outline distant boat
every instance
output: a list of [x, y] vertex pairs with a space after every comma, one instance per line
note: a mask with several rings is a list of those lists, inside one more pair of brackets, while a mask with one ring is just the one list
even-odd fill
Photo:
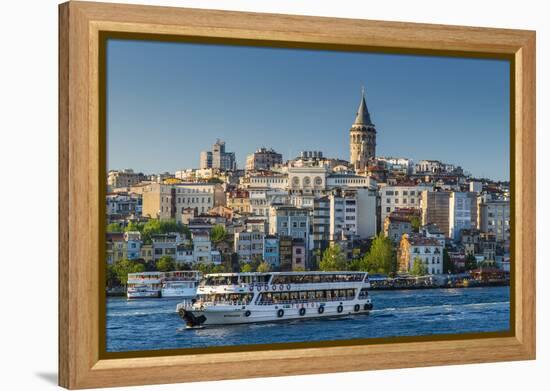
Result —
[[161, 294], [162, 297], [170, 297], [195, 298], [198, 285], [203, 273], [199, 271], [175, 271], [173, 272], [166, 272], [162, 283]]
[[158, 298], [161, 294], [161, 286], [163, 277], [163, 273], [159, 272], [143, 272], [139, 273], [132, 273], [128, 274], [127, 291], [127, 299], [152, 298]]
[[368, 274], [364, 272], [275, 272], [271, 273], [232, 273], [210, 274], [203, 279], [198, 287], [196, 299], [179, 303], [176, 310], [188, 327], [277, 321], [295, 319], [307, 319], [344, 316], [369, 313], [373, 307], [368, 291], [370, 284]]

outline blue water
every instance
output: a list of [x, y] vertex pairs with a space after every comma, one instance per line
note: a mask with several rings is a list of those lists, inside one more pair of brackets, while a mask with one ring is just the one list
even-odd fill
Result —
[[488, 332], [509, 330], [510, 308], [508, 287], [486, 287], [481, 288], [386, 291], [370, 291], [374, 306], [370, 315], [358, 315], [333, 320], [327, 319], [225, 326], [213, 326], [202, 329], [188, 330], [183, 329], [183, 323], [175, 312], [178, 299], [147, 299], [128, 301], [124, 298], [107, 298], [107, 352], [239, 345], [369, 338]]

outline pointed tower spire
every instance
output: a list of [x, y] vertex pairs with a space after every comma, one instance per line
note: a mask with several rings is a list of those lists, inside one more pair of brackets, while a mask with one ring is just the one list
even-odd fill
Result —
[[365, 100], [365, 89], [363, 85], [362, 90], [362, 95], [361, 100], [354, 123], [356, 125], [367, 125], [365, 126], [373, 125], [370, 116]]

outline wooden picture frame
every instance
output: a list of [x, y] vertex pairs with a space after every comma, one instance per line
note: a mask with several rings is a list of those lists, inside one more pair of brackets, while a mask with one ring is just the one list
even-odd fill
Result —
[[[535, 355], [535, 34], [530, 31], [265, 14], [70, 1], [59, 6], [59, 326], [59, 384], [70, 389], [306, 374], [532, 359]], [[488, 334], [474, 338], [454, 337], [422, 339], [399, 339], [392, 343], [338, 344], [322, 347], [303, 344], [291, 348], [277, 347], [253, 350], [167, 355], [161, 351], [147, 357], [108, 358], [101, 354], [100, 303], [104, 298], [99, 260], [104, 254], [100, 227], [104, 206], [98, 195], [104, 193], [105, 151], [102, 123], [105, 113], [102, 107], [100, 78], [101, 36], [104, 32], [123, 34], [151, 34], [157, 39], [189, 38], [206, 41], [249, 41], [255, 45], [364, 50], [381, 52], [510, 58], [512, 64], [511, 97], [514, 109], [511, 114], [512, 136], [512, 174], [513, 262], [511, 292], [511, 332], [505, 336]]]

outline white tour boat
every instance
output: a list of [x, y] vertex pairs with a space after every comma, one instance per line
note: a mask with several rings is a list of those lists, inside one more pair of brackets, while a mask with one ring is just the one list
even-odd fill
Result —
[[159, 272], [143, 272], [139, 273], [128, 273], [127, 290], [127, 299], [150, 298], [160, 298], [163, 275], [163, 273]]
[[210, 274], [203, 279], [198, 287], [196, 299], [179, 303], [176, 309], [181, 318], [185, 321], [188, 327], [201, 327], [205, 325], [218, 325], [277, 321], [295, 319], [305, 319], [343, 316], [355, 314], [368, 314], [373, 307], [368, 292], [370, 285], [367, 272], [272, 272], [270, 273], [232, 273]]
[[194, 298], [196, 295], [197, 288], [203, 274], [199, 271], [176, 271], [172, 272], [166, 272], [164, 278], [162, 285], [161, 294], [162, 297], [171, 297]]

